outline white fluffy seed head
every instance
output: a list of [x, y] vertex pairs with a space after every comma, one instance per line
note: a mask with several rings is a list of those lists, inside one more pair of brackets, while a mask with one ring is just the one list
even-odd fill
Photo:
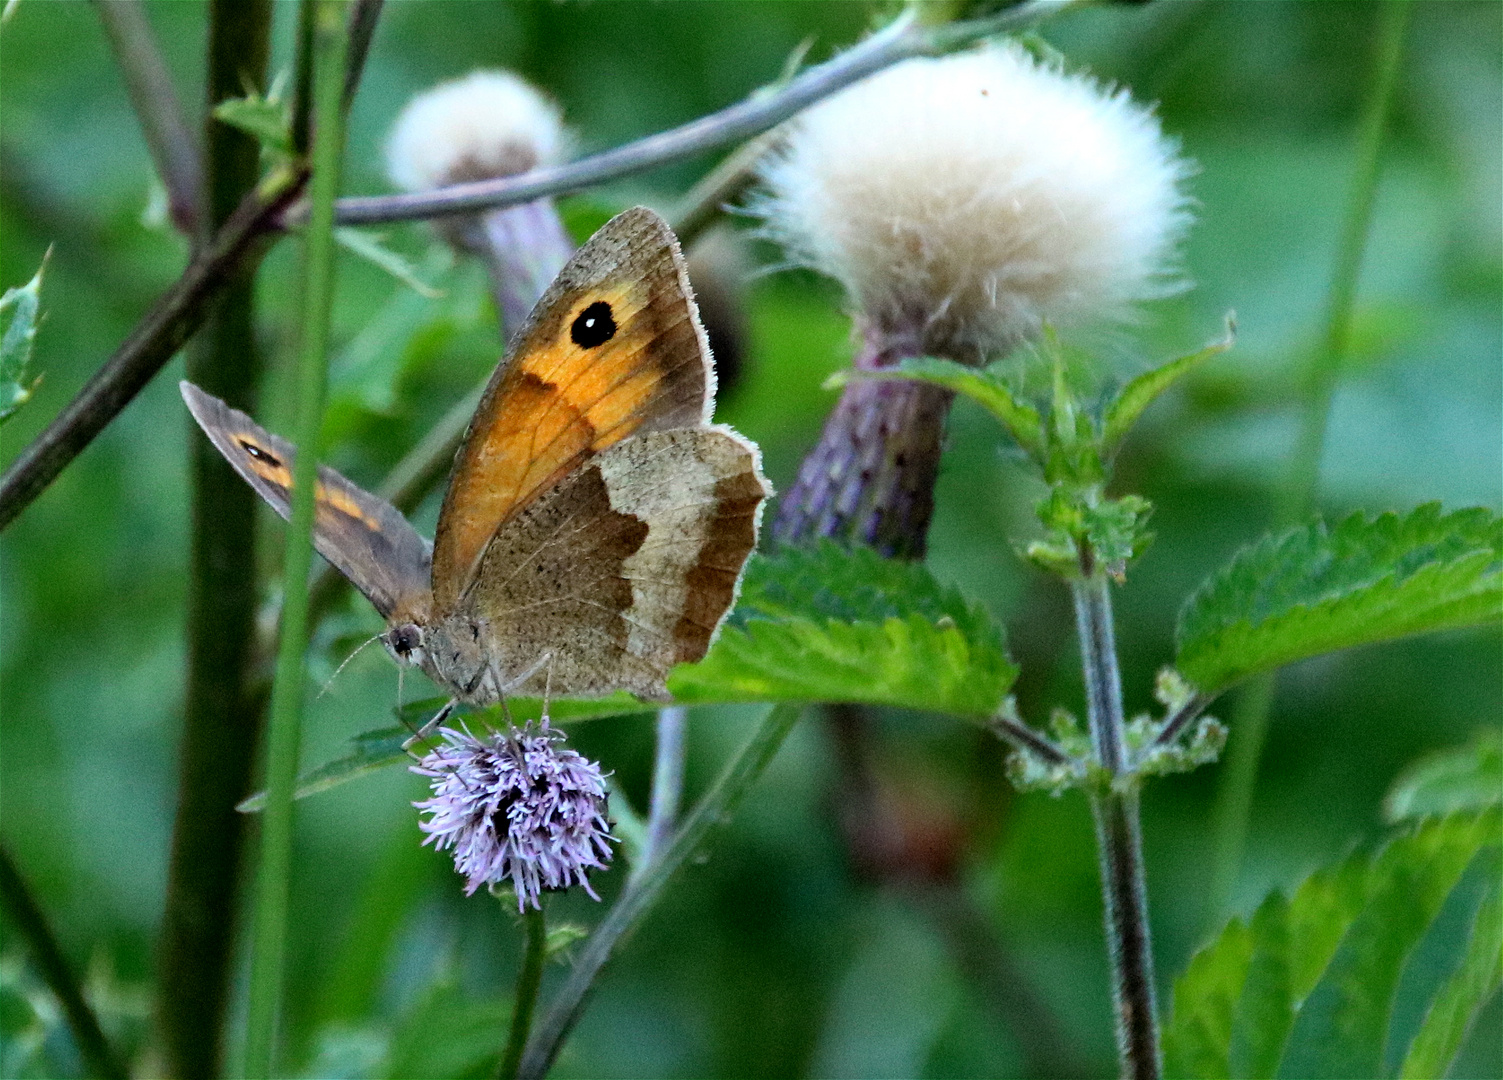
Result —
[[386, 146], [388, 174], [394, 185], [409, 191], [426, 190], [450, 184], [510, 175], [562, 161], [568, 147], [559, 108], [551, 99], [508, 71], [479, 71], [436, 86], [412, 98], [396, 120]]
[[1190, 216], [1180, 184], [1190, 170], [1151, 112], [1117, 90], [1038, 62], [1021, 47], [1010, 43], [943, 58], [906, 60], [805, 112], [763, 172], [765, 188], [754, 204], [771, 236], [796, 260], [841, 281], [868, 332], [915, 341], [926, 352], [972, 361], [1004, 354], [1048, 324], [1060, 327], [1128, 315], [1131, 302], [1173, 292], [1173, 252]]

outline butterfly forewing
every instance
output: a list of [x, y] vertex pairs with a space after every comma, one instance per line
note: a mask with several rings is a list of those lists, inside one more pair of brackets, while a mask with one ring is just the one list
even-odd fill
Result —
[[[429, 604], [429, 544], [392, 505], [355, 485], [332, 469], [320, 466], [313, 542], [317, 550], [371, 601], [382, 616], [395, 622], [423, 617]], [[229, 464], [285, 519], [290, 517], [290, 496], [295, 448], [291, 443], [263, 429], [243, 413], [185, 381], [179, 386], [192, 415]]]
[[433, 589], [438, 612], [452, 611], [475, 579], [485, 549], [505, 521], [596, 454], [639, 432], [698, 426], [708, 419], [713, 399], [713, 374], [676, 239], [657, 215], [640, 208], [616, 216], [574, 256], [536, 306], [489, 385], [458, 455], [440, 516], [434, 550]]

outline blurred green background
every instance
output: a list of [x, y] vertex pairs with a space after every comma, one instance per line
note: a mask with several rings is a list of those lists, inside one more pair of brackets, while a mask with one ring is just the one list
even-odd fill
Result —
[[[906, 860], [874, 869], [847, 850], [833, 728], [808, 716], [704, 863], [691, 866], [609, 968], [556, 1076], [998, 1076], [1065, 1061], [1113, 1072], [1112, 1033], [1090, 817], [1082, 797], [1014, 796], [1002, 780], [1000, 747], [953, 721], [914, 713], [881, 716], [875, 775], [904, 830]], [[1117, 376], [1215, 337], [1227, 309], [1238, 312], [1239, 345], [1154, 409], [1121, 459], [1117, 487], [1152, 499], [1158, 538], [1118, 596], [1128, 709], [1148, 709], [1153, 670], [1171, 657], [1174, 614], [1189, 590], [1267, 526], [1295, 427], [1296, 371], [1316, 344], [1373, 48], [1374, 4], [1160, 2], [1072, 11], [1040, 32], [1071, 61], [1151, 102], [1200, 168], [1190, 184], [1199, 212], [1184, 259], [1195, 289], [1145, 310], [1140, 325], [1092, 341]], [[175, 794], [187, 556], [186, 415], [176, 390], [176, 360], [3, 536], [1, 831], [118, 1034], [136, 1047], [146, 1035]], [[1334, 405], [1320, 493], [1325, 511], [1500, 504], [1503, 5], [1416, 3], [1360, 286], [1353, 352]], [[299, 804], [288, 993], [288, 1068], [320, 1076], [469, 1074], [496, 1045], [519, 950], [514, 918], [494, 898], [464, 897], [447, 858], [417, 846], [418, 779], [396, 769]], [[45, 376], [33, 403], [2, 431], [6, 462], [60, 409], [182, 268], [187, 244], [155, 215], [151, 165], [95, 12], [83, 1], [22, 2], [0, 34], [0, 286], [24, 283], [52, 244], [35, 366]], [[394, 114], [414, 91], [481, 66], [511, 66], [559, 98], [583, 153], [611, 146], [729, 104], [776, 77], [801, 40], [822, 60], [893, 9], [864, 3], [388, 3], [353, 113], [347, 190], [385, 191], [380, 145]], [[1425, 638], [1308, 662], [1281, 677], [1235, 911], [1381, 833], [1380, 797], [1405, 762], [1499, 721], [1503, 652], [1496, 631]], [[339, 267], [329, 456], [354, 479], [371, 485], [498, 358], [498, 331], [479, 267], [450, 264], [423, 226], [383, 230], [446, 294], [427, 301], [350, 256]], [[994, 425], [963, 401], [954, 411], [929, 564], [1005, 623], [1025, 676], [1017, 689], [1025, 716], [1081, 702], [1067, 595], [1013, 555], [1038, 492], [1003, 451]], [[762, 443], [773, 483], [785, 489], [833, 399], [819, 383], [851, 354], [838, 291], [807, 274], [778, 271], [749, 278], [745, 370], [719, 415]], [[1150, 784], [1143, 812], [1162, 995], [1205, 934], [1215, 768]], [[378, 618], [354, 601], [320, 631], [303, 749], [309, 766], [334, 757], [351, 734], [390, 723], [397, 673], [377, 649], [361, 654], [316, 702], [311, 694]], [[269, 364], [260, 418], [285, 432], [299, 260], [296, 241], [284, 241], [262, 266], [259, 324]], [[66, 1046], [25, 1041], [38, 998], [20, 943], [7, 933], [0, 969], [5, 1075], [47, 1075], [70, 1062]], [[651, 767], [651, 718], [581, 724], [570, 736], [643, 806]], [[564, 203], [584, 233], [608, 211], [642, 201], [667, 210], [713, 158], [665, 168]], [[203, 7], [161, 2], [149, 10], [185, 102], [202, 97]], [[689, 793], [700, 790], [748, 728], [746, 710], [701, 710], [691, 716]], [[1503, 1009], [1494, 998], [1453, 1075], [1500, 1076]], [[295, 6], [277, 6], [273, 71], [289, 67]], [[263, 553], [270, 596], [283, 529], [267, 512]], [[592, 921], [603, 909], [574, 894], [553, 905], [555, 917]], [[619, 870], [597, 880], [607, 899], [619, 886]], [[751, 244], [748, 266], [777, 258]]]

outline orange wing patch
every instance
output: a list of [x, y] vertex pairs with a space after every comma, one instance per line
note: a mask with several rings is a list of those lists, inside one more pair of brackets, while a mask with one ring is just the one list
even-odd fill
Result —
[[[247, 432], [232, 436], [247, 455], [246, 467], [264, 480], [290, 494], [293, 488], [293, 478], [289, 466], [278, 457], [270, 447], [264, 445]], [[315, 500], [319, 514], [324, 514], [333, 509], [375, 531], [380, 531], [382, 523], [370, 516], [360, 504], [346, 492], [319, 481], [315, 489]]]
[[705, 396], [704, 359], [694, 318], [685, 292], [665, 293], [657, 281], [639, 278], [614, 281], [570, 298], [535, 322], [519, 343], [516, 357], [479, 406], [447, 492], [434, 553], [433, 591], [440, 610], [452, 607], [469, 583], [491, 538], [504, 521], [580, 466], [589, 457], [639, 431], [663, 424], [697, 423]]

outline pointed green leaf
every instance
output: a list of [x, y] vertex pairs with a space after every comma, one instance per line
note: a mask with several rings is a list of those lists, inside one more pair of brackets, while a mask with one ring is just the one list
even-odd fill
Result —
[[1477, 910], [1467, 951], [1461, 963], [1436, 994], [1419, 1031], [1411, 1043], [1398, 1073], [1400, 1077], [1422, 1080], [1445, 1075], [1477, 1013], [1503, 982], [1503, 895], [1494, 872], [1490, 882], [1491, 888]]
[[1172, 384], [1210, 358], [1229, 350], [1235, 342], [1235, 320], [1228, 315], [1226, 336], [1194, 353], [1175, 359], [1131, 379], [1105, 411], [1103, 423], [1103, 457], [1109, 460], [1123, 439], [1151, 403]]
[[1479, 809], [1503, 802], [1503, 729], [1483, 729], [1467, 746], [1445, 749], [1422, 759], [1402, 772], [1391, 788], [1384, 802], [1385, 815], [1390, 822], [1469, 809]]
[[274, 96], [262, 97], [255, 93], [245, 97], [223, 100], [212, 110], [215, 118], [254, 137], [264, 150], [279, 157], [288, 157], [293, 153], [290, 126], [290, 113], [287, 103]]
[[[1374, 855], [1357, 854], [1305, 881], [1289, 901], [1276, 893], [1261, 905], [1249, 926], [1234, 919], [1219, 938], [1197, 954], [1177, 984], [1163, 1035], [1168, 1075], [1181, 1077], [1358, 1076], [1390, 1075], [1402, 1060], [1406, 1075], [1443, 1076], [1471, 1018], [1495, 986], [1500, 930], [1495, 910], [1503, 817], [1494, 810], [1429, 819], [1414, 825]], [[1228, 1023], [1228, 1000], [1236, 1001]]]
[[1234, 1009], [1246, 977], [1253, 946], [1252, 934], [1240, 920], [1233, 920], [1214, 944], [1198, 953], [1174, 985], [1172, 1004], [1173, 1021], [1163, 1031], [1163, 1049], [1166, 1075], [1179, 1080], [1214, 1080], [1231, 1075], [1229, 1057]]
[[826, 381], [826, 388], [835, 388], [854, 380], [886, 379], [924, 382], [964, 394], [991, 412], [1030, 456], [1042, 463], [1045, 453], [1045, 443], [1041, 418], [1036, 409], [1015, 397], [996, 365], [980, 369], [942, 358], [920, 357], [907, 359], [892, 367], [873, 371], [849, 369], [837, 372]]
[[36, 332], [40, 317], [40, 290], [50, 250], [35, 275], [25, 286], [7, 289], [0, 299], [0, 424], [10, 418], [30, 399], [41, 377], [31, 377], [29, 370]]
[[1389, 513], [1372, 520], [1355, 513], [1330, 530], [1321, 522], [1266, 539], [1239, 553], [1228, 566], [1208, 580], [1184, 605], [1177, 630], [1179, 671], [1204, 692], [1215, 693], [1248, 676], [1321, 653], [1419, 633], [1498, 621], [1503, 615], [1503, 521], [1482, 508], [1443, 514], [1438, 504], [1425, 505], [1403, 517]]
[[334, 229], [335, 240], [345, 249], [366, 260], [404, 284], [426, 299], [438, 299], [444, 295], [442, 291], [423, 281], [416, 267], [405, 257], [383, 246], [381, 237], [355, 228], [343, 227]]

